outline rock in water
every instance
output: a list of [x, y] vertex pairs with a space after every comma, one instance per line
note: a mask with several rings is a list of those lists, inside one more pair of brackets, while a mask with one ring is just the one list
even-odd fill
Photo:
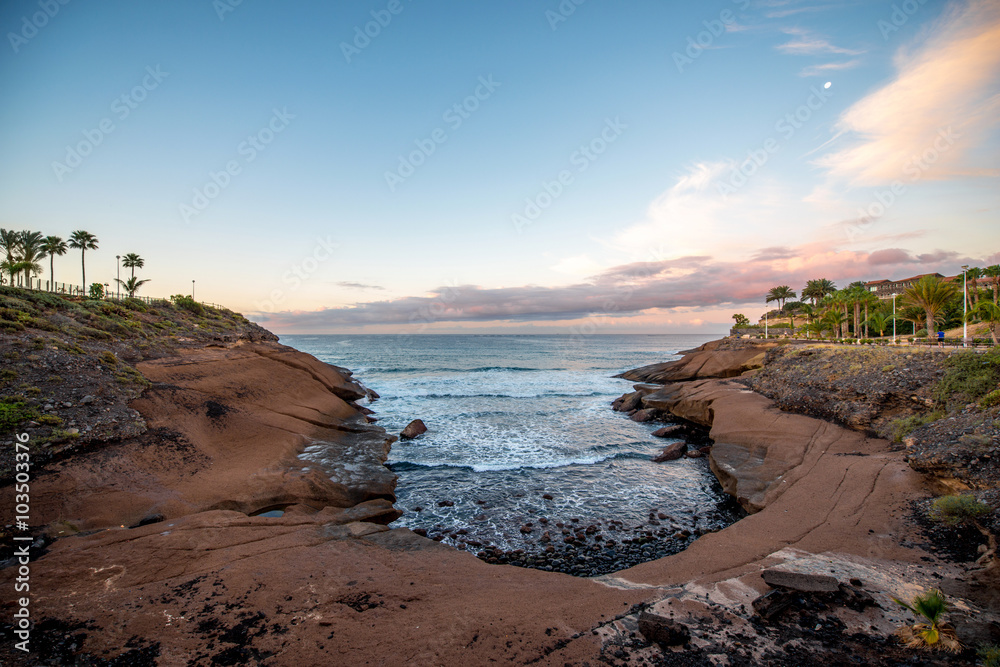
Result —
[[404, 428], [400, 434], [400, 439], [412, 439], [428, 430], [424, 423], [419, 419], [417, 419], [412, 421]]
[[665, 447], [660, 454], [652, 458], [652, 461], [658, 463], [680, 459], [685, 453], [687, 449], [687, 444], [683, 442], [678, 442]]
[[625, 399], [621, 404], [620, 411], [625, 412], [638, 409], [641, 407], [641, 401], [644, 395], [642, 392], [636, 391], [636, 392], [626, 395]]
[[631, 415], [631, 420], [639, 422], [646, 422], [651, 421], [658, 416], [658, 410], [654, 409], [642, 409], [635, 412]]
[[680, 424], [675, 424], [673, 425], [665, 426], [653, 432], [651, 435], [655, 437], [663, 437], [676, 436], [685, 430], [685, 426]]
[[664, 617], [644, 610], [639, 616], [638, 625], [640, 632], [647, 641], [665, 646], [677, 646], [685, 644], [690, 640], [690, 632], [686, 626]]

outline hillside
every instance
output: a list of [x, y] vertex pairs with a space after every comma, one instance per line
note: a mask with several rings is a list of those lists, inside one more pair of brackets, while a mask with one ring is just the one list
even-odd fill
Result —
[[[44, 293], [0, 286], [0, 358], [4, 359], [0, 373], [0, 439], [7, 440], [16, 431], [29, 433], [35, 468], [94, 442], [132, 437], [146, 431], [145, 421], [127, 405], [150, 385], [134, 366], [141, 361], [176, 355], [180, 350], [243, 341], [277, 341], [277, 337], [232, 311], [204, 306], [186, 297], [149, 303], [134, 299], [113, 301], [70, 299]], [[13, 458], [0, 460], [0, 484], [10, 480]]]

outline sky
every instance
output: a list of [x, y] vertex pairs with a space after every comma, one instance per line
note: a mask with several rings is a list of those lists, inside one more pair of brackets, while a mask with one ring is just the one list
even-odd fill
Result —
[[[434, 1], [204, 0], [149, 1], [8, 0], [0, 5], [0, 226], [63, 236], [81, 228], [98, 236], [100, 249], [86, 252], [88, 282], [115, 282], [118, 255], [135, 252], [144, 258], [142, 296], [186, 294], [239, 311], [278, 333], [722, 333], [739, 311], [756, 320], [769, 288], [786, 284], [799, 291], [808, 279], [871, 280], [1000, 263], [1000, 4], [994, 0], [935, 1], [653, 0]], [[81, 282], [79, 250], [55, 259], [55, 280]]]

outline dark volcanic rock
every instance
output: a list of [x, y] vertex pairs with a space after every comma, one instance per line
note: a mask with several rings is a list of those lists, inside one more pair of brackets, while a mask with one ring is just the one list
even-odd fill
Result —
[[652, 408], [648, 408], [646, 409], [638, 410], [632, 414], [630, 418], [634, 421], [639, 422], [646, 422], [651, 421], [657, 418], [659, 411]]
[[673, 436], [677, 437], [685, 431], [686, 427], [680, 423], [663, 427], [653, 432], [651, 435], [655, 437], [660, 437], [660, 438]]
[[687, 450], [687, 444], [683, 442], [678, 442], [665, 447], [660, 454], [652, 458], [652, 461], [657, 463], [681, 459]]
[[419, 419], [417, 419], [412, 421], [404, 428], [400, 434], [400, 439], [412, 439], [424, 433], [428, 430], [424, 423]]
[[829, 576], [795, 572], [777, 569], [769, 569], [761, 572], [762, 579], [769, 585], [776, 588], [782, 588], [802, 592], [835, 592], [839, 590], [839, 582], [833, 577]]
[[686, 626], [670, 619], [644, 610], [638, 617], [638, 626], [641, 634], [645, 637], [647, 641], [665, 646], [678, 646], [686, 644], [690, 639], [690, 632]]

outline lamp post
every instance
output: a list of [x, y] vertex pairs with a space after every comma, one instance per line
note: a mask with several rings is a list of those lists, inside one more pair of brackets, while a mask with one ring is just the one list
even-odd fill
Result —
[[893, 345], [897, 345], [896, 322], [896, 300], [897, 294], [893, 292], [892, 296], [893, 302]]
[[121, 284], [120, 279], [120, 266], [121, 266], [120, 262], [121, 256], [116, 254], [116, 268], [117, 280], [116, 278], [117, 287], [116, 292], [118, 296], [116, 297], [120, 299], [120, 288]]
[[105, 299], [110, 299], [110, 295], [109, 284], [105, 282], [104, 286], [105, 290]]
[[766, 310], [765, 315], [765, 339], [769, 338], [768, 337], [768, 313]]
[[968, 347], [967, 322], [967, 308], [968, 304], [967, 287], [967, 275], [968, 265], [962, 265], [963, 273], [963, 347]]
[[196, 299], [195, 298], [195, 281], [193, 278], [192, 283], [192, 300]]

